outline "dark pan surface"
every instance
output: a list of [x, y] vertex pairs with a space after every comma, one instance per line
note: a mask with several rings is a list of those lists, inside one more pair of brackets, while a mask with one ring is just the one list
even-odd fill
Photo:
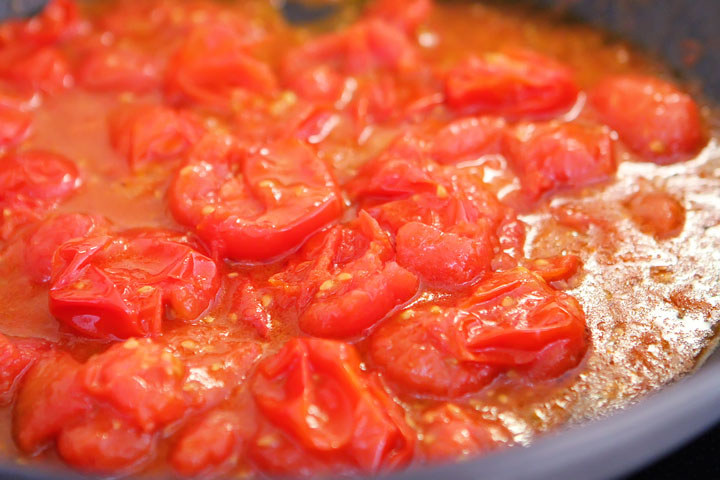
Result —
[[[614, 478], [630, 472], [658, 458], [714, 425], [720, 418], [720, 355], [713, 355], [698, 372], [652, 395], [633, 407], [612, 416], [541, 438], [528, 448], [513, 448], [469, 462], [432, 468], [414, 469], [388, 477], [395, 479], [479, 479], [508, 480], [541, 479], [595, 479]], [[708, 98], [720, 102], [720, 29], [716, 28], [720, 15], [720, 0], [665, 0], [661, 2], [644, 0], [528, 0], [541, 6], [563, 10], [575, 17], [611, 31], [630, 40], [668, 62], [681, 75], [698, 84]], [[36, 480], [74, 478], [87, 478], [65, 471], [39, 470], [14, 466], [0, 466], [0, 479]], [[37, 9], [43, 0], [0, 0], [0, 19]], [[297, 16], [296, 20], [306, 20], [307, 11], [287, 9], [286, 14]]]

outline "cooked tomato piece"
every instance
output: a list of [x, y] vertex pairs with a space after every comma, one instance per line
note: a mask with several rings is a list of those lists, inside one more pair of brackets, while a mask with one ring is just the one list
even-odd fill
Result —
[[[289, 341], [281, 351], [261, 363], [251, 385], [251, 390], [261, 412], [275, 425], [311, 455], [321, 453], [324, 461], [331, 464], [348, 465], [368, 474], [399, 467], [407, 463], [413, 455], [414, 437], [404, 420], [402, 410], [381, 387], [376, 377], [361, 371], [359, 357], [353, 346], [335, 341], [307, 338], [296, 338]], [[281, 466], [286, 460], [278, 455], [274, 463]]]
[[633, 151], [648, 160], [663, 163], [685, 159], [698, 151], [705, 143], [706, 139], [698, 107], [694, 100], [671, 83], [652, 77], [633, 75], [621, 75], [607, 78], [595, 87], [589, 94], [590, 105], [596, 110], [603, 122], [618, 132], [621, 140]]
[[489, 53], [482, 56], [472, 56], [460, 63], [448, 73], [445, 88], [447, 104], [454, 110], [502, 115], [513, 118], [522, 117], [547, 117], [566, 111], [575, 103], [579, 91], [569, 68], [552, 59], [530, 51], [518, 49], [509, 49], [496, 53]]
[[365, 13], [366, 17], [381, 19], [398, 27], [409, 34], [413, 33], [428, 17], [432, 8], [432, 0], [375, 0], [370, 4]]
[[65, 462], [87, 472], [100, 473], [113, 473], [146, 459], [154, 447], [155, 441], [154, 435], [143, 431], [120, 419], [112, 418], [105, 413], [94, 416], [78, 419], [74, 422], [62, 428], [57, 438], [57, 449], [59, 454]]
[[49, 281], [52, 271], [52, 261], [55, 250], [67, 241], [78, 238], [83, 238], [95, 233], [99, 233], [105, 230], [109, 224], [105, 218], [101, 216], [75, 213], [61, 215], [47, 219], [37, 227], [27, 241], [25, 248], [25, 265], [29, 276], [35, 283], [44, 283]]
[[42, 355], [50, 350], [50, 344], [44, 340], [30, 338], [24, 339], [17, 338], [13, 339], [0, 334], [0, 406], [7, 405], [11, 401], [17, 386], [24, 375], [28, 370]]
[[505, 272], [491, 274], [476, 286], [473, 293], [456, 307], [441, 308], [436, 305], [425, 305], [417, 309], [404, 311], [375, 331], [370, 340], [371, 353], [375, 362], [382, 367], [395, 382], [416, 393], [452, 397], [481, 389], [501, 372], [509, 368], [517, 368], [532, 372], [527, 375], [535, 380], [559, 375], [578, 364], [586, 350], [584, 313], [575, 299], [550, 287], [538, 276], [521, 267]]
[[562, 255], [556, 257], [536, 259], [529, 262], [527, 268], [541, 276], [547, 283], [564, 280], [567, 280], [577, 273], [582, 266], [582, 261], [577, 255]]
[[0, 76], [14, 83], [50, 94], [59, 92], [72, 84], [72, 78], [67, 60], [56, 48], [48, 47], [38, 50], [29, 50], [22, 45], [15, 47], [14, 45], [0, 55]]
[[277, 81], [269, 66], [247, 53], [244, 38], [232, 29], [222, 26], [200, 27], [191, 33], [187, 40], [171, 58], [166, 76], [165, 89], [167, 97], [171, 102], [180, 103], [187, 101], [195, 102], [215, 109], [228, 110], [235, 89], [245, 90], [265, 96], [269, 96], [277, 91]]
[[302, 250], [292, 257], [286, 270], [271, 277], [270, 284], [276, 287], [278, 299], [287, 307], [293, 306], [300, 311], [299, 325], [304, 332], [316, 336], [341, 338], [357, 335], [380, 320], [394, 309], [411, 299], [417, 291], [419, 282], [416, 276], [393, 261], [394, 251], [389, 237], [366, 212], [360, 211], [357, 220], [347, 225], [337, 226], [312, 238]]
[[646, 192], [639, 192], [631, 197], [627, 205], [635, 221], [643, 231], [661, 239], [673, 237], [682, 231], [685, 221], [685, 209], [679, 201], [668, 193], [659, 191], [650, 191]]
[[0, 29], [0, 46], [4, 46], [12, 43], [36, 46], [36, 47], [49, 45], [68, 38], [79, 32], [81, 28], [81, 23], [78, 6], [74, 0], [51, 0], [39, 14], [27, 20], [5, 22]]
[[475, 160], [479, 157], [486, 155], [502, 153], [502, 141], [507, 129], [506, 123], [502, 118], [494, 117], [466, 117], [450, 123], [438, 131], [433, 140], [431, 154], [434, 160], [444, 164], [452, 164]]
[[16, 145], [28, 137], [32, 130], [33, 118], [30, 113], [18, 110], [12, 107], [0, 106], [0, 148], [11, 147]]
[[150, 55], [125, 47], [101, 47], [86, 53], [78, 68], [76, 76], [77, 83], [81, 86], [93, 91], [118, 91], [140, 93], [148, 92], [160, 87], [162, 82], [161, 75], [161, 68], [156, 59]]
[[74, 163], [61, 155], [37, 150], [27, 150], [6, 155], [0, 163], [0, 204], [3, 214], [0, 226], [0, 237], [6, 238], [12, 234], [18, 226], [35, 219], [59, 202], [70, 196], [80, 185], [79, 173]]
[[338, 217], [343, 210], [338, 188], [327, 167], [308, 146], [296, 140], [283, 140], [255, 152], [249, 152], [239, 146], [232, 138], [223, 136], [208, 136], [195, 148], [187, 165], [176, 175], [169, 193], [171, 211], [178, 221], [194, 229], [217, 256], [243, 261], [266, 261], [287, 253], [300, 245], [313, 233]]
[[515, 135], [507, 135], [506, 154], [519, 177], [525, 194], [533, 201], [539, 199], [543, 194], [565, 188], [582, 187], [610, 179], [617, 169], [614, 151], [614, 143], [607, 129], [572, 123], [550, 124], [523, 124], [515, 129]]
[[273, 329], [273, 321], [266, 307], [267, 307], [273, 299], [268, 295], [261, 295], [250, 280], [246, 279], [241, 279], [235, 288], [231, 310], [232, 314], [236, 315], [239, 321], [245, 322], [253, 327], [261, 338], [268, 339]]
[[109, 121], [110, 139], [114, 148], [125, 157], [132, 168], [137, 169], [146, 165], [147, 163], [179, 158], [189, 151], [193, 145], [201, 139], [205, 129], [194, 116], [188, 113], [157, 105], [142, 105], [117, 110], [111, 114]]
[[79, 334], [92, 338], [116, 339], [159, 334], [162, 319], [167, 315], [186, 321], [194, 320], [210, 306], [218, 289], [217, 267], [214, 261], [204, 255], [187, 243], [187, 238], [173, 232], [158, 230], [135, 230], [116, 235], [97, 236], [67, 242], [58, 249], [53, 260], [53, 273], [50, 291], [50, 311], [59, 321]]
[[446, 462], [460, 460], [493, 450], [504, 443], [500, 438], [509, 436], [502, 426], [494, 424], [460, 408], [455, 404], [446, 403], [426, 410], [421, 414], [422, 436], [421, 446], [426, 459], [432, 462]]

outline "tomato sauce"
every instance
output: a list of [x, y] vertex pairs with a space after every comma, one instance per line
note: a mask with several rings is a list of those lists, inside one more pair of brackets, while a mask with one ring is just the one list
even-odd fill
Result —
[[24, 464], [60, 462], [82, 471], [107, 475], [170, 471], [183, 476], [374, 473], [474, 457], [500, 448], [526, 444], [543, 432], [610, 412], [692, 370], [714, 336], [720, 303], [717, 281], [720, 170], [715, 115], [685, 92], [658, 64], [598, 31], [526, 9], [421, 0], [377, 1], [343, 7], [333, 20], [310, 26], [292, 26], [267, 2], [54, 0], [38, 17], [0, 25], [0, 306], [0, 458]]

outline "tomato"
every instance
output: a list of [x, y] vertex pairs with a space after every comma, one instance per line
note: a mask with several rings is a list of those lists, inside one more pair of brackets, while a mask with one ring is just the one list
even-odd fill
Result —
[[299, 324], [302, 331], [315, 336], [342, 338], [358, 335], [414, 296], [418, 288], [418, 278], [392, 260], [394, 252], [388, 235], [382, 231], [376, 221], [366, 213], [361, 211], [356, 221], [344, 226], [337, 226], [312, 238], [300, 252], [290, 259], [288, 269], [271, 277], [270, 284], [278, 289], [277, 295], [286, 308], [292, 306], [300, 310]]
[[266, 261], [287, 253], [302, 244], [308, 236], [337, 218], [342, 213], [342, 204], [337, 186], [326, 166], [305, 144], [295, 140], [280, 141], [255, 152], [249, 152], [239, 146], [232, 138], [223, 136], [209, 136], [195, 147], [186, 166], [180, 170], [173, 181], [169, 194], [171, 211], [178, 221], [194, 229], [216, 255], [240, 261]]
[[509, 436], [502, 426], [494, 424], [477, 416], [453, 404], [446, 403], [426, 410], [421, 414], [422, 430], [422, 439], [421, 446], [426, 459], [431, 462], [445, 462], [461, 460], [492, 450], [505, 443], [495, 437]]
[[[360, 360], [353, 346], [340, 342], [308, 338], [296, 338], [289, 341], [281, 351], [261, 363], [251, 385], [251, 390], [261, 412], [275, 425], [312, 455], [321, 453], [325, 462], [346, 463], [364, 472], [373, 473], [399, 467], [408, 462], [413, 455], [414, 437], [404, 420], [402, 411], [382, 388], [375, 377], [360, 371]], [[275, 463], [282, 465], [284, 458], [275, 458]]]
[[490, 382], [501, 372], [510, 368], [534, 369], [534, 379], [557, 376], [578, 365], [587, 347], [585, 336], [585, 318], [582, 310], [575, 299], [551, 288], [540, 278], [522, 267], [505, 272], [490, 274], [474, 288], [474, 292], [455, 307], [442, 308], [436, 305], [426, 305], [402, 312], [375, 331], [370, 340], [370, 350], [374, 361], [386, 371], [388, 376], [404, 388], [415, 393], [452, 397], [479, 390]]
[[235, 89], [246, 90], [265, 96], [270, 96], [277, 91], [277, 82], [273, 72], [265, 63], [250, 56], [246, 51], [246, 44], [241, 35], [229, 28], [221, 26], [201, 27], [192, 32], [185, 42], [171, 58], [166, 76], [165, 89], [166, 95], [172, 103], [193, 102], [223, 111], [227, 109]]
[[527, 264], [527, 268], [540, 276], [548, 283], [563, 280], [567, 280], [576, 274], [582, 266], [582, 261], [577, 255], [563, 255], [555, 257], [536, 259]]
[[125, 91], [137, 93], [145, 93], [159, 88], [162, 83], [160, 68], [156, 59], [149, 55], [133, 49], [120, 47], [103, 47], [86, 53], [77, 70], [76, 78], [78, 85], [93, 91]]
[[88, 472], [106, 473], [118, 471], [144, 460], [153, 449], [155, 440], [152, 434], [144, 432], [120, 420], [104, 414], [75, 421], [62, 429], [57, 438], [57, 449], [60, 456], [67, 463]]
[[365, 17], [377, 18], [381, 19], [396, 26], [409, 34], [413, 33], [428, 17], [432, 8], [432, 0], [374, 0], [366, 10]]
[[14, 46], [0, 54], [0, 76], [14, 83], [24, 86], [28, 86], [47, 94], [54, 94], [70, 86], [73, 80], [70, 71], [70, 67], [67, 61], [60, 51], [52, 47], [48, 47], [37, 50], [29, 50], [23, 45]]
[[706, 140], [698, 107], [692, 98], [672, 84], [656, 78], [634, 75], [620, 75], [607, 78], [589, 92], [589, 104], [595, 109], [601, 120], [618, 132], [621, 140], [633, 151], [648, 160], [663, 163], [685, 159], [695, 153], [705, 144]]
[[502, 118], [492, 117], [466, 117], [449, 123], [438, 131], [433, 140], [431, 154], [435, 161], [445, 164], [453, 164], [465, 161], [472, 161], [482, 156], [502, 153], [502, 143], [507, 127], [506, 123]]
[[273, 329], [273, 321], [266, 307], [273, 300], [268, 296], [261, 296], [251, 281], [243, 278], [235, 288], [231, 310], [241, 320], [247, 323], [253, 327], [260, 337], [264, 339], [268, 339]]
[[36, 339], [12, 339], [0, 334], [0, 406], [7, 405], [12, 399], [16, 388], [22, 378], [27, 371], [42, 355], [50, 350], [50, 344], [42, 340]]
[[36, 46], [45, 46], [64, 40], [78, 33], [81, 28], [81, 24], [78, 6], [74, 0], [51, 0], [39, 14], [27, 20], [6, 22], [0, 28], [0, 46], [4, 46], [12, 43]]
[[281, 67], [282, 77], [286, 85], [314, 100], [334, 100], [339, 96], [344, 77], [367, 73], [377, 70], [385, 70], [397, 72], [410, 70], [415, 67], [417, 61], [415, 48], [401, 31], [382, 21], [368, 20], [356, 24], [342, 32], [323, 35], [292, 49], [285, 55]]
[[107, 472], [126, 467], [147, 456], [153, 451], [157, 430], [185, 415], [186, 406], [182, 383], [185, 373], [182, 362], [168, 350], [146, 339], [131, 339], [121, 344], [115, 344], [106, 351], [92, 357], [84, 364], [79, 363], [66, 354], [60, 353], [39, 362], [29, 373], [20, 391], [14, 414], [16, 438], [21, 449], [29, 453], [36, 452], [51, 440], [57, 439], [58, 450], [66, 462], [87, 470]]
[[96, 215], [78, 214], [65, 214], [47, 219], [37, 227], [27, 241], [25, 248], [25, 265], [29, 276], [35, 283], [45, 283], [49, 281], [51, 276], [53, 255], [56, 249], [66, 242], [78, 238], [84, 238], [91, 234], [104, 231], [108, 225], [108, 221], [104, 218]]
[[573, 188], [586, 186], [610, 179], [617, 169], [614, 151], [614, 143], [607, 129], [572, 123], [551, 124], [520, 125], [516, 129], [514, 135], [508, 135], [506, 145], [506, 154], [512, 166], [519, 176], [523, 190], [530, 200], [534, 201], [540, 198], [543, 194], [565, 188]]
[[211, 305], [218, 289], [217, 267], [214, 261], [202, 254], [187, 243], [187, 237], [163, 230], [135, 230], [116, 235], [97, 236], [67, 242], [58, 249], [53, 260], [53, 272], [50, 290], [50, 311], [63, 325], [86, 337], [102, 339], [121, 339], [136, 336], [156, 335], [160, 330], [162, 320], [167, 314], [180, 320], [189, 321], [196, 319]]
[[685, 221], [685, 209], [680, 202], [668, 193], [659, 191], [638, 192], [630, 198], [627, 205], [633, 218], [642, 231], [653, 235], [659, 239], [664, 239], [672, 237], [678, 234], [682, 231]]
[[194, 116], [188, 113], [157, 105], [142, 105], [116, 110], [109, 118], [110, 141], [114, 148], [125, 157], [132, 169], [138, 169], [149, 163], [182, 157], [196, 143], [201, 139], [205, 129]]
[[522, 117], [547, 117], [561, 113], [569, 109], [575, 103], [579, 90], [574, 81], [572, 71], [567, 67], [552, 59], [530, 51], [518, 49], [508, 49], [500, 52], [486, 54], [482, 56], [471, 56], [454, 67], [447, 75], [445, 87], [447, 105], [452, 109], [467, 112], [478, 112], [505, 116], [513, 118]]
[[31, 114], [10, 107], [0, 106], [0, 148], [13, 147], [28, 137], [32, 133], [33, 118]]
[[0, 237], [6, 238], [12, 234], [18, 226], [35, 219], [59, 202], [70, 196], [80, 185], [79, 173], [75, 164], [61, 155], [37, 150], [28, 150], [21, 152], [11, 153], [5, 156], [0, 163], [0, 206], [3, 212], [2, 223], [0, 227]]

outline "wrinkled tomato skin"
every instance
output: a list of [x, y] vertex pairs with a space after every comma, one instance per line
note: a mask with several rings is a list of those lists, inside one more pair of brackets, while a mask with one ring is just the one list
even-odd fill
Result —
[[610, 76], [597, 85], [589, 93], [589, 103], [595, 110], [602, 121], [617, 131], [622, 142], [644, 159], [660, 163], [666, 163], [686, 159], [698, 152], [706, 142], [706, 137], [698, 106], [692, 98], [672, 84], [656, 78], [634, 75]]
[[562, 189], [583, 187], [609, 180], [615, 173], [617, 166], [613, 141], [607, 129], [570, 123], [563, 124], [535, 124], [516, 127], [515, 133], [506, 137], [504, 150], [520, 179], [523, 190], [530, 200], [535, 201], [545, 194]]
[[[400, 408], [377, 383], [377, 378], [363, 373], [359, 368], [360, 360], [353, 346], [330, 340], [296, 338], [288, 342], [282, 350], [261, 364], [251, 386], [251, 390], [259, 408], [270, 421], [311, 454], [322, 454], [321, 459], [331, 464], [348, 464], [362, 472], [375, 473], [402, 466], [409, 461], [413, 453], [414, 439], [400, 413]], [[277, 463], [282, 463], [283, 459], [278, 458]]]
[[81, 335], [99, 339], [122, 339], [137, 336], [150, 336], [159, 334], [165, 308], [169, 307], [175, 318], [188, 321], [194, 320], [210, 306], [219, 287], [215, 262], [182, 241], [182, 237], [168, 231], [138, 230], [119, 236], [103, 235], [67, 242], [57, 252], [53, 260], [53, 272], [50, 293], [50, 312], [64, 325]]
[[501, 52], [488, 54], [482, 57], [473, 56], [460, 63], [448, 73], [445, 86], [446, 102], [451, 109], [464, 112], [493, 114], [514, 118], [532, 117], [539, 118], [553, 116], [569, 110], [576, 101], [579, 91], [570, 69], [554, 60], [529, 51], [517, 49], [510, 49]]
[[13, 339], [0, 334], [0, 406], [4, 406], [10, 403], [13, 398], [16, 389], [23, 377], [36, 361], [46, 353], [50, 351], [51, 347], [49, 343], [38, 339]]
[[51, 95], [61, 92], [72, 84], [71, 68], [66, 59], [60, 51], [51, 47], [44, 48], [36, 51], [30, 51], [21, 47], [16, 48], [12, 46], [10, 50], [0, 53], [0, 77], [20, 86], [28, 86], [39, 92]]
[[[295, 139], [280, 141], [258, 152], [248, 152], [224, 137], [208, 137], [195, 148], [188, 164], [176, 175], [169, 192], [171, 211], [178, 221], [196, 230], [199, 235], [217, 256], [240, 261], [259, 262], [271, 260], [288, 253], [299, 246], [312, 234], [339, 217], [343, 209], [340, 192], [334, 179], [326, 166], [307, 145]], [[237, 170], [243, 174], [238, 179]]]
[[438, 131], [433, 140], [431, 155], [438, 162], [444, 164], [455, 164], [464, 160], [471, 161], [483, 156], [502, 153], [502, 143], [507, 131], [507, 124], [502, 118], [480, 116], [482, 117], [466, 117], [450, 123]]

